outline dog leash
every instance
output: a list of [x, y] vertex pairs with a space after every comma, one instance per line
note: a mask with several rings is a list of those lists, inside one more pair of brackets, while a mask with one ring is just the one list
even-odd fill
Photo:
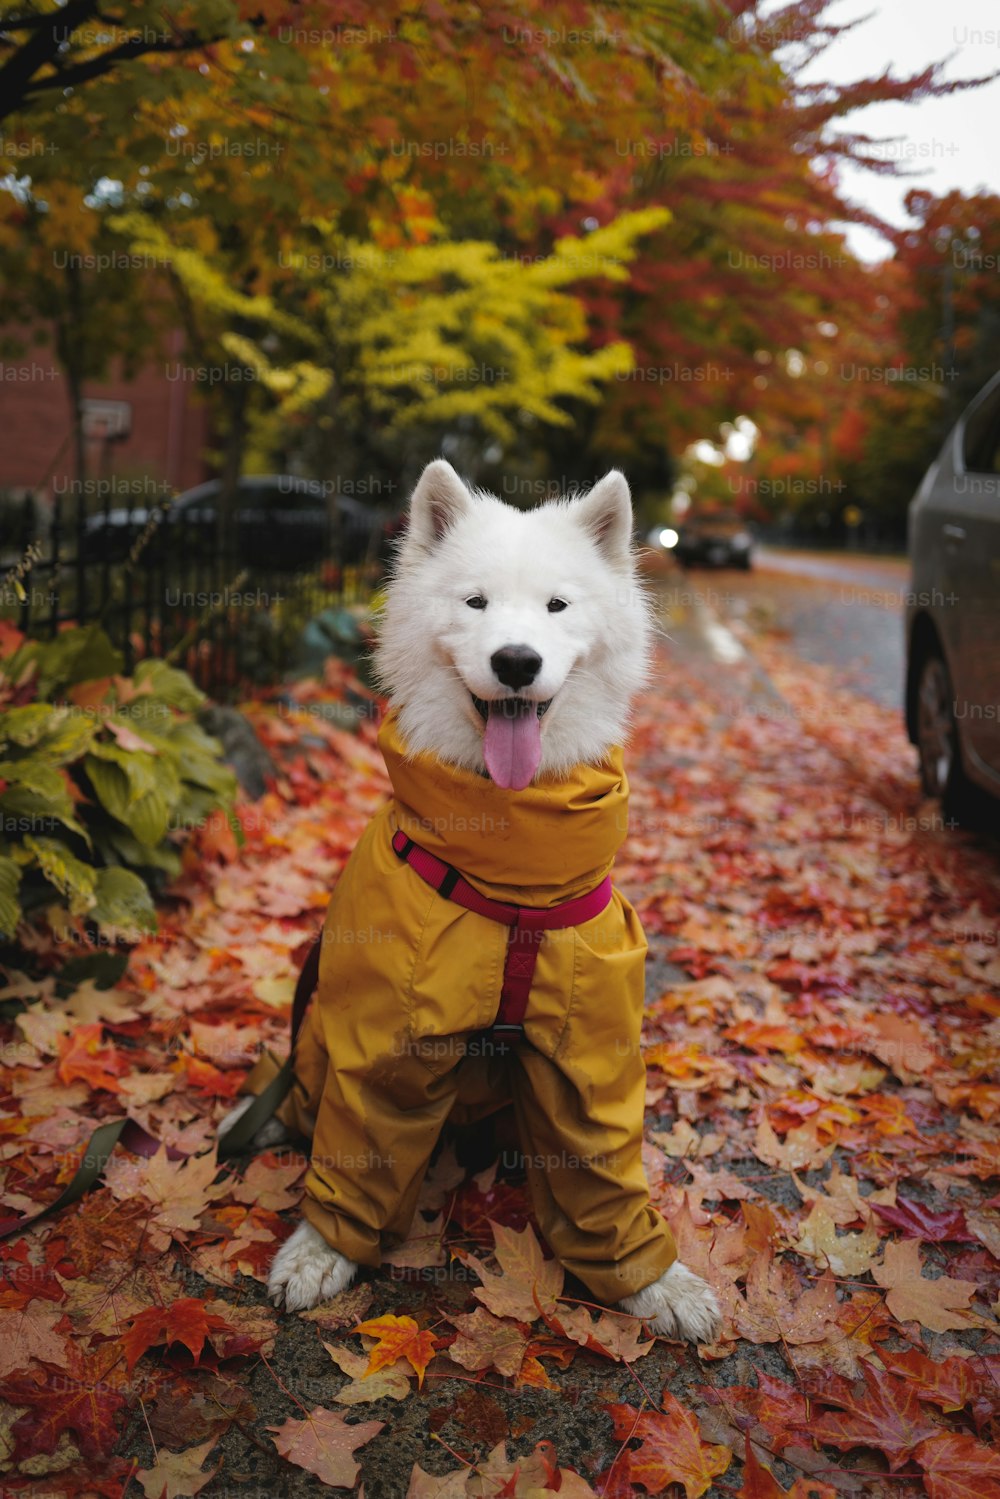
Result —
[[523, 1037], [525, 1016], [542, 934], [548, 930], [563, 929], [581, 924], [604, 911], [612, 899], [612, 882], [609, 874], [590, 892], [547, 908], [523, 907], [493, 900], [475, 889], [459, 871], [413, 841], [400, 829], [391, 838], [394, 852], [440, 895], [476, 913], [507, 926], [508, 936], [498, 1015], [485, 1032], [518, 1039]]
[[[78, 1200], [98, 1181], [118, 1145], [132, 1153], [149, 1159], [164, 1147], [169, 1160], [187, 1160], [197, 1153], [166, 1145], [128, 1116], [103, 1122], [91, 1135], [74, 1176], [60, 1194], [44, 1208], [32, 1214], [0, 1217], [0, 1242], [28, 1229]], [[294, 1080], [294, 1047], [308, 1004], [317, 985], [322, 936], [321, 931], [315, 937], [297, 981], [291, 1016], [291, 1044], [288, 1059], [237, 1122], [218, 1140], [218, 1159], [222, 1161], [242, 1152], [251, 1141], [257, 1130], [273, 1115], [290, 1089]]]

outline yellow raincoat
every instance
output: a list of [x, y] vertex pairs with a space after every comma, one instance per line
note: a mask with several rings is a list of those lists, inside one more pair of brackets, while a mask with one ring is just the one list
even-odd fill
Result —
[[391, 712], [378, 734], [395, 795], [369, 824], [336, 885], [324, 926], [318, 990], [296, 1043], [296, 1084], [279, 1113], [284, 1122], [314, 1137], [304, 1205], [305, 1217], [341, 1252], [360, 1264], [378, 1266], [382, 1248], [406, 1238], [431, 1152], [446, 1121], [471, 1122], [512, 1101], [535, 1211], [544, 1236], [561, 1262], [600, 1300], [611, 1304], [653, 1282], [677, 1257], [672, 1233], [651, 1204], [641, 1158], [645, 1071], [640, 1045], [646, 941], [634, 910], [616, 889], [604, 912], [578, 926], [543, 933], [525, 1020], [526, 1042], [503, 1054], [480, 1032], [497, 1017], [508, 928], [438, 895], [390, 846], [396, 828], [461, 871], [482, 894], [515, 905], [549, 907], [593, 890], [608, 872], [627, 829], [628, 786], [619, 749], [602, 768], [582, 765], [559, 781], [547, 779], [515, 793], [426, 755], [409, 756]]

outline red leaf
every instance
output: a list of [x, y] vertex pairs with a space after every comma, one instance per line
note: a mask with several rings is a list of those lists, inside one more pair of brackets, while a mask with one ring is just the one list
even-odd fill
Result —
[[82, 1456], [98, 1460], [108, 1454], [118, 1438], [117, 1418], [128, 1402], [121, 1387], [127, 1378], [120, 1348], [113, 1343], [101, 1344], [92, 1354], [71, 1343], [67, 1345], [66, 1365], [57, 1369], [46, 1365], [41, 1380], [22, 1373], [5, 1380], [4, 1398], [12, 1404], [29, 1408], [12, 1426], [20, 1457], [52, 1453], [65, 1432], [72, 1432]]
[[968, 1435], [949, 1431], [940, 1433], [922, 1442], [913, 1454], [924, 1471], [924, 1484], [931, 1499], [1000, 1499], [1000, 1456]]
[[907, 1238], [916, 1238], [931, 1242], [955, 1241], [964, 1242], [976, 1242], [967, 1229], [964, 1212], [961, 1208], [948, 1209], [941, 1212], [935, 1212], [916, 1201], [899, 1199], [894, 1207], [874, 1203], [874, 1210], [881, 1219], [897, 1229]]
[[206, 1303], [196, 1298], [181, 1298], [168, 1307], [152, 1307], [136, 1316], [122, 1338], [130, 1371], [141, 1356], [152, 1346], [178, 1343], [188, 1348], [197, 1364], [209, 1334], [215, 1330], [231, 1334], [235, 1330], [224, 1318], [205, 1310]]
[[938, 1432], [939, 1426], [920, 1405], [919, 1392], [915, 1386], [865, 1364], [862, 1369], [863, 1393], [840, 1379], [835, 1385], [825, 1383], [819, 1397], [823, 1404], [836, 1405], [839, 1409], [814, 1416], [808, 1427], [809, 1433], [819, 1441], [845, 1450], [855, 1446], [868, 1446], [884, 1453], [893, 1472], [903, 1466], [917, 1445]]

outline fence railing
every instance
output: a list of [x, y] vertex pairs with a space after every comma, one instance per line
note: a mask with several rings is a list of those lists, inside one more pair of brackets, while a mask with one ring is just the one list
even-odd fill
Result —
[[322, 611], [363, 600], [378, 572], [382, 538], [378, 516], [365, 528], [354, 516], [349, 525], [323, 497], [275, 492], [241, 494], [226, 515], [216, 503], [176, 504], [170, 499], [92, 509], [85, 494], [54, 494], [49, 501], [6, 501], [0, 514], [0, 615], [32, 638], [50, 638], [68, 624], [98, 622], [122, 652], [126, 674], [145, 656], [164, 658], [185, 669], [203, 689], [220, 699], [237, 697], [256, 684], [278, 680], [289, 665], [294, 641], [308, 620]]

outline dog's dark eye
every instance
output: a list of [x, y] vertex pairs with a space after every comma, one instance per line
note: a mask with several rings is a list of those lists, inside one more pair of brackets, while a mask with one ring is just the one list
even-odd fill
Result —
[[560, 598], [554, 598], [549, 601], [547, 606], [548, 612], [553, 613], [561, 612], [568, 607], [567, 602]]
[[487, 600], [482, 594], [475, 594], [465, 600], [468, 607], [475, 609], [482, 610], [487, 607]]

